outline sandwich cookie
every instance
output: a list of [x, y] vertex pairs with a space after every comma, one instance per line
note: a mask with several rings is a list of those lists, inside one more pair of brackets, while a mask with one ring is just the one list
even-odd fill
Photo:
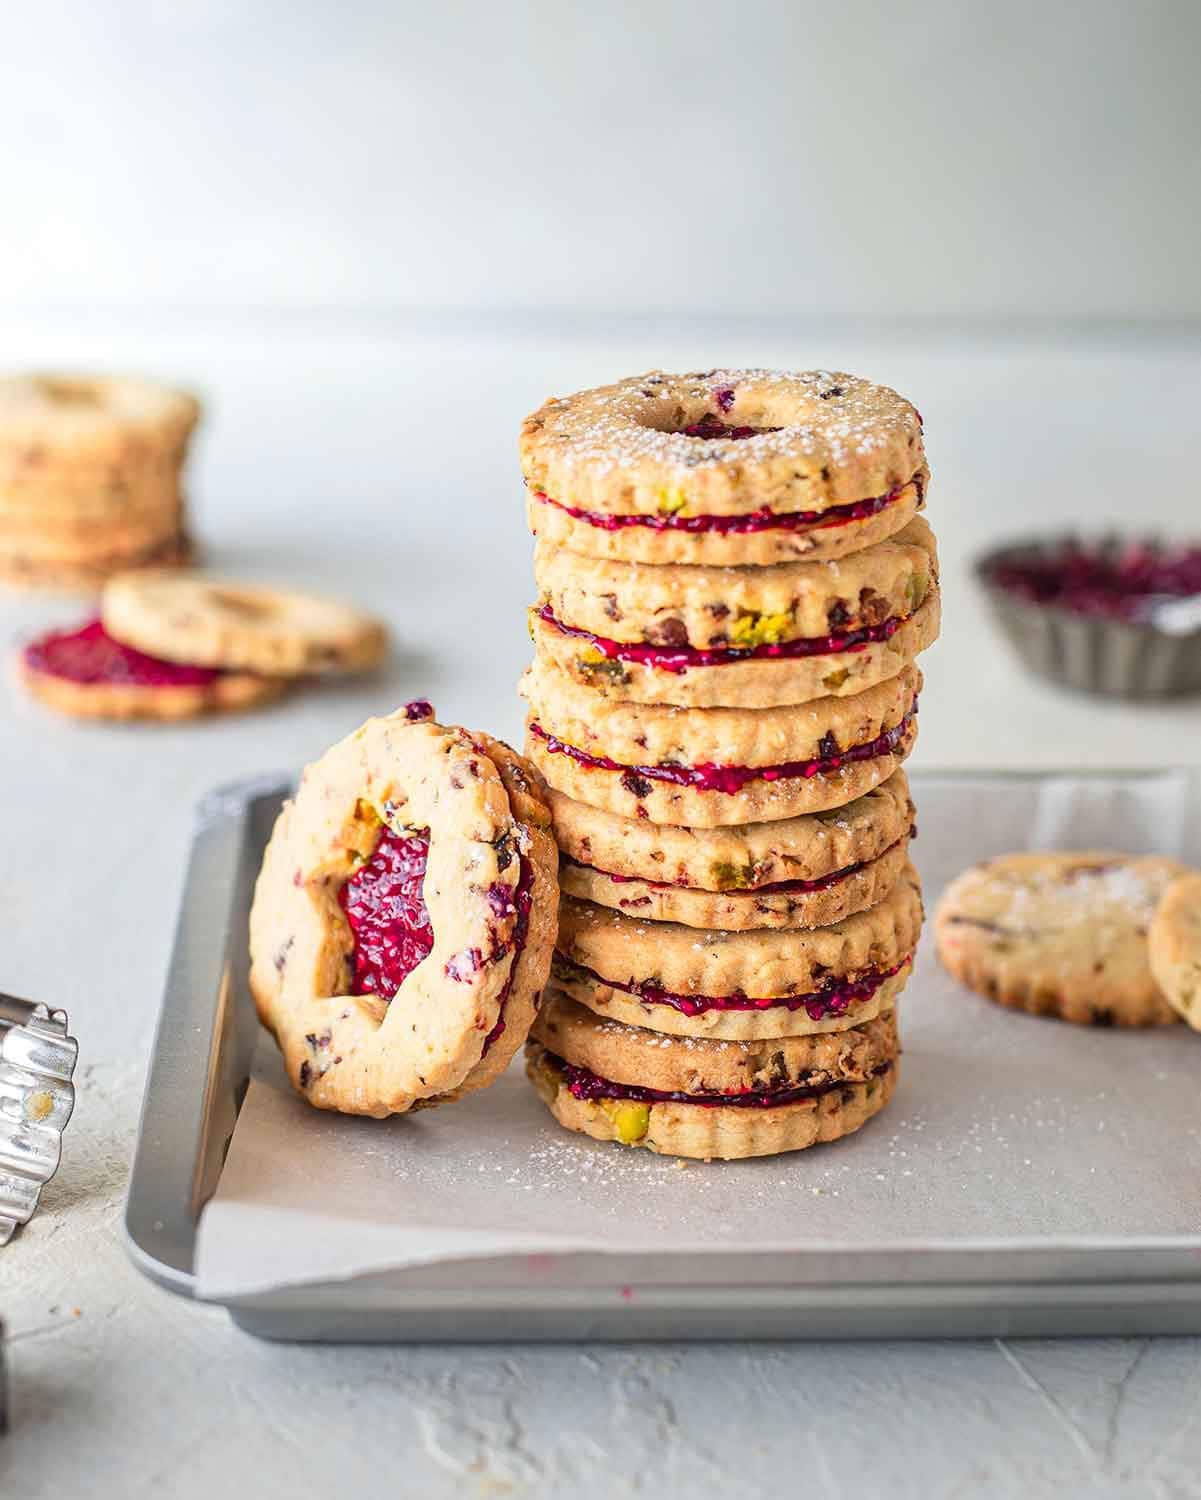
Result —
[[498, 740], [434, 722], [429, 704], [415, 702], [385, 718], [371, 719], [305, 771], [296, 795], [279, 815], [256, 886], [250, 921], [251, 988], [262, 1022], [277, 1037], [292, 1084], [314, 1107], [381, 1117], [459, 1097], [494, 1081], [525, 1039], [548, 973], [556, 924], [556, 852], [540, 777]]

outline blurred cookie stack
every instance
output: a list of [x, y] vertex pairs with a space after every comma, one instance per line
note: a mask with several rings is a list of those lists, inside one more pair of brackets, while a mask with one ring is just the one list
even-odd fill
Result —
[[96, 590], [113, 571], [148, 565], [168, 565], [184, 561], [189, 553], [181, 475], [188, 443], [199, 416], [199, 405], [191, 395], [133, 379], [35, 376], [0, 378], [0, 585], [85, 591]]
[[526, 1053], [531, 1080], [558, 1120], [572, 1130], [684, 1157], [735, 1158], [794, 1150], [851, 1133], [888, 1103], [897, 1078], [896, 998], [908, 979], [922, 920], [921, 890], [907, 854], [913, 812], [902, 764], [915, 743], [919, 653], [938, 636], [939, 606], [935, 541], [920, 512], [927, 481], [920, 414], [895, 392], [843, 374], [732, 370], [677, 376], [654, 373], [546, 404], [523, 424], [522, 453], [539, 597], [530, 617], [536, 657], [521, 686], [529, 705], [526, 752], [549, 780], [564, 890], [554, 976]]

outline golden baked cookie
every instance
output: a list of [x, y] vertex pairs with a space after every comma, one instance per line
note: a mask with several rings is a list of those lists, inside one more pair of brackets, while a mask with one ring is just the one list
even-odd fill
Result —
[[211, 713], [247, 709], [277, 698], [287, 685], [280, 679], [178, 664], [151, 657], [112, 638], [97, 618], [75, 629], [49, 632], [23, 647], [16, 657], [17, 674], [29, 692], [45, 705], [73, 717], [90, 719], [175, 721]]
[[1181, 875], [1168, 885], [1157, 906], [1149, 930], [1149, 960], [1152, 973], [1162, 993], [1180, 1017], [1195, 1029], [1201, 1030], [1201, 873], [1190, 872]]
[[921, 672], [910, 664], [895, 677], [849, 698], [828, 697], [790, 708], [670, 708], [600, 699], [559, 672], [538, 666], [526, 673], [520, 689], [530, 705], [525, 751], [559, 792], [607, 810], [656, 822], [706, 828], [798, 816], [847, 803], [889, 777], [909, 753], [916, 737], [916, 708]]
[[[848, 1077], [828, 1076], [838, 1068], [815, 1070], [815, 1082], [723, 1091], [664, 1089], [616, 1081], [560, 1056], [539, 1040], [530, 1040], [526, 1046], [527, 1075], [556, 1120], [566, 1128], [602, 1141], [614, 1141], [664, 1154], [704, 1160], [732, 1160], [783, 1153], [835, 1140], [856, 1131], [886, 1105], [894, 1090], [898, 1066], [896, 1055], [880, 1063], [866, 1080], [856, 1082], [853, 1075], [863, 1071], [850, 1052], [845, 1066]], [[629, 1035], [623, 1052], [635, 1069], [639, 1058], [654, 1059], [668, 1040], [624, 1028]]]
[[747, 517], [744, 524], [699, 530], [685, 518], [610, 518], [554, 502], [540, 491], [530, 491], [526, 501], [527, 524], [539, 542], [583, 556], [649, 565], [766, 566], [803, 560], [828, 561], [841, 559], [886, 539], [910, 524], [924, 506], [929, 474], [923, 468], [912, 481], [874, 502], [848, 508], [851, 514], [797, 514], [778, 520]]
[[1019, 853], [1002, 856], [965, 871], [946, 889], [935, 911], [934, 932], [938, 955], [951, 974], [1001, 1005], [1083, 1024], [1138, 1026], [1171, 1023], [1179, 1019], [1154, 982], [1148, 955], [1148, 931], [1161, 896], [1185, 868], [1172, 859], [1097, 852], [1075, 853]]
[[602, 695], [641, 702], [696, 706], [769, 706], [798, 703], [830, 694], [847, 696], [895, 674], [936, 638], [938, 629], [937, 562], [932, 532], [920, 519], [891, 539], [837, 564], [800, 563], [761, 568], [653, 567], [578, 557], [540, 545], [534, 559], [540, 599], [529, 621], [538, 656]]
[[262, 1020], [279, 1041], [289, 1078], [315, 1107], [381, 1117], [457, 1097], [494, 1081], [525, 1038], [547, 976], [556, 929], [556, 852], [538, 773], [497, 740], [434, 723], [429, 705], [417, 702], [387, 717], [370, 720], [306, 770], [294, 800], [286, 804], [267, 848], [250, 915], [251, 988]]
[[103, 591], [102, 612], [107, 629], [122, 640], [167, 659], [282, 676], [365, 670], [378, 664], [387, 649], [387, 632], [381, 621], [348, 605], [318, 596], [182, 573], [163, 573], [151, 570], [123, 574], [110, 580]]
[[916, 874], [911, 865], [879, 903], [825, 928], [739, 931], [693, 928], [674, 923], [637, 920], [615, 910], [565, 895], [562, 900], [554, 970], [559, 987], [589, 1008], [645, 1028], [683, 1034], [746, 1037], [787, 1036], [846, 1024], [845, 1017], [878, 998], [881, 987], [908, 969], [923, 924], [921, 894]]
[[828, 1083], [867, 1081], [900, 1053], [895, 1010], [846, 1030], [749, 1042], [666, 1036], [597, 1015], [552, 985], [529, 1035], [557, 1057], [614, 1082], [668, 1092], [731, 1094]]
[[826, 927], [881, 901], [894, 886], [906, 865], [909, 839], [906, 833], [875, 859], [850, 865], [818, 878], [785, 880], [749, 890], [732, 889], [717, 892], [600, 870], [566, 857], [560, 863], [560, 886], [566, 894], [615, 909], [639, 920], [679, 923], [694, 928], [718, 928], [736, 930]]
[[70, 375], [37, 374], [0, 378], [0, 479], [15, 481], [42, 478], [49, 469], [65, 471], [80, 469], [91, 476], [153, 461], [163, 453], [178, 457], [200, 415], [199, 404], [191, 394], [146, 381], [120, 377], [85, 377]]
[[557, 841], [566, 858], [604, 872], [713, 892], [747, 892], [787, 881], [820, 880], [853, 865], [874, 861], [911, 832], [915, 814], [904, 770], [898, 770], [886, 781], [849, 804], [815, 814], [777, 821], [703, 829], [650, 823], [643, 819], [621, 817], [551, 790], [549, 794]]
[[66, 562], [30, 558], [19, 554], [0, 558], [0, 585], [12, 589], [22, 589], [73, 594], [99, 594], [105, 583], [114, 573], [151, 567], [161, 569], [188, 566], [196, 560], [196, 548], [186, 532], [180, 531], [164, 541], [147, 548], [131, 548], [99, 538], [96, 549], [86, 561]]

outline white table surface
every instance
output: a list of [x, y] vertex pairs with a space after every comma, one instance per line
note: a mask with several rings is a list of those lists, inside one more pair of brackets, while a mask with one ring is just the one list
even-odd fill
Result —
[[[521, 713], [512, 689], [528, 650], [522, 610], [532, 591], [513, 440], [519, 418], [543, 397], [656, 364], [671, 368], [743, 363], [844, 366], [899, 386], [923, 408], [934, 475], [929, 510], [943, 554], [945, 638], [926, 657], [919, 762], [927, 766], [1146, 765], [1201, 758], [1201, 706], [1131, 708], [1068, 697], [1024, 678], [990, 631], [965, 565], [984, 542], [1036, 526], [1119, 522], [1201, 532], [1201, 507], [1190, 462], [1201, 398], [1201, 349], [869, 339], [862, 334], [615, 328], [603, 339], [518, 328], [492, 333], [412, 327], [182, 324], [176, 329], [74, 323], [4, 327], [5, 362], [135, 368], [192, 380], [212, 403], [194, 472], [196, 526], [214, 568], [343, 591], [388, 616], [399, 640], [393, 664], [373, 681], [317, 688], [258, 714], [175, 728], [83, 726], [51, 716], [5, 685], [0, 696], [0, 986], [68, 1008], [81, 1045], [79, 1100], [60, 1169], [35, 1220], [0, 1256], [0, 1311], [7, 1320], [15, 1431], [0, 1447], [4, 1493], [209, 1496], [235, 1476], [265, 1499], [397, 1485], [403, 1495], [748, 1494], [803, 1478], [825, 1494], [1201, 1497], [1201, 1340], [907, 1344], [340, 1349], [265, 1345], [236, 1331], [222, 1312], [182, 1302], [144, 1282], [124, 1258], [119, 1221], [147, 1054], [169, 950], [194, 800], [216, 782], [305, 762], [367, 715], [422, 694], [444, 715], [517, 736]], [[25, 597], [0, 600], [3, 639], [80, 613], [71, 600]]]

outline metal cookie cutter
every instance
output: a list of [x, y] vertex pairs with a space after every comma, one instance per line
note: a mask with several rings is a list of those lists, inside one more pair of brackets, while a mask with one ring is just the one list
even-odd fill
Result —
[[69, 1033], [66, 1012], [0, 993], [0, 1247], [8, 1243], [17, 1227], [26, 1223], [35, 1211], [42, 1187], [52, 1178], [60, 1165], [62, 1136], [76, 1102], [72, 1081], [79, 1045]]

